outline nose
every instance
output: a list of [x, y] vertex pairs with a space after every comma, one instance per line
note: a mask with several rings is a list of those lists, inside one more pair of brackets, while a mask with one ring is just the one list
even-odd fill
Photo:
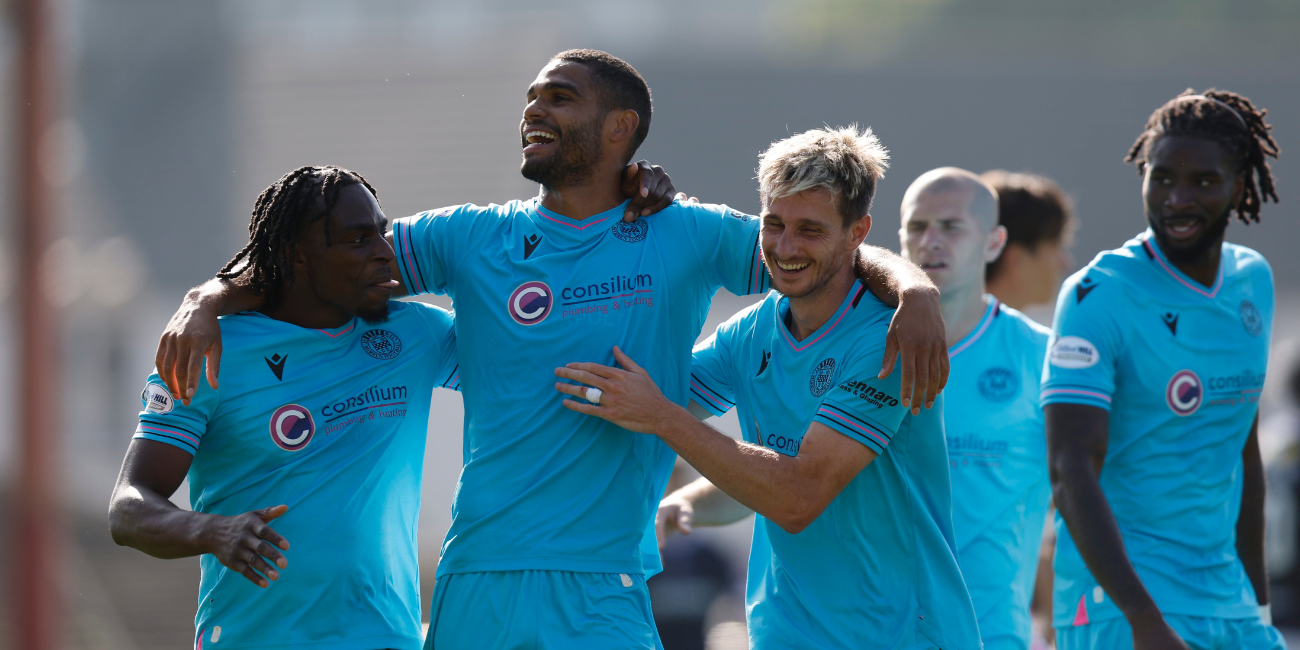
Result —
[[1195, 192], [1189, 185], [1180, 183], [1171, 188], [1166, 197], [1165, 202], [1166, 206], [1173, 209], [1180, 209], [1193, 206], [1195, 202]]
[[391, 262], [395, 256], [395, 252], [387, 237], [377, 237], [378, 243], [371, 255], [371, 259], [376, 262], [382, 263], [386, 265]]
[[922, 233], [919, 240], [922, 249], [934, 250], [940, 248], [942, 241], [938, 229], [932, 225], [928, 225]]
[[534, 121], [543, 117], [545, 113], [540, 106], [540, 95], [526, 102], [523, 113], [523, 122], [526, 123], [530, 121]]

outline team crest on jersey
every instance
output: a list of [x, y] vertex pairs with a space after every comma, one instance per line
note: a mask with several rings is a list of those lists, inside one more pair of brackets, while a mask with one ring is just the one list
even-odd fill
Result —
[[380, 360], [389, 360], [397, 357], [402, 349], [402, 343], [397, 335], [387, 330], [381, 329], [373, 329], [364, 333], [361, 338], [362, 349], [370, 356]]
[[1166, 389], [1166, 401], [1171, 410], [1178, 416], [1187, 416], [1195, 413], [1203, 402], [1204, 394], [1203, 387], [1198, 375], [1194, 371], [1185, 369], [1175, 373], [1168, 383]]
[[994, 366], [987, 369], [980, 375], [977, 381], [978, 390], [985, 399], [995, 402], [1003, 402], [1011, 399], [1018, 394], [1020, 387], [1020, 381], [1016, 374], [1007, 368]]
[[511, 293], [507, 303], [507, 308], [510, 315], [517, 323], [524, 325], [534, 325], [543, 321], [551, 311], [553, 303], [553, 293], [546, 283], [539, 281], [530, 281], [522, 284]]
[[165, 414], [172, 411], [174, 407], [174, 402], [172, 396], [166, 388], [158, 384], [152, 383], [148, 383], [142, 392], [141, 397], [143, 410], [149, 413], [160, 414]]
[[811, 394], [818, 397], [822, 396], [834, 384], [836, 361], [832, 358], [827, 358], [818, 364], [813, 370], [810, 376], [809, 387]]
[[269, 424], [270, 434], [274, 443], [283, 450], [294, 452], [299, 451], [307, 447], [315, 433], [315, 423], [308, 408], [295, 404], [288, 404], [279, 408], [272, 414]]
[[1246, 331], [1253, 337], [1257, 337], [1262, 333], [1263, 325], [1263, 320], [1259, 311], [1250, 300], [1246, 299], [1241, 302], [1239, 310], [1242, 323]]
[[620, 240], [629, 243], [639, 242], [645, 239], [649, 228], [648, 222], [644, 219], [638, 219], [630, 223], [625, 222], [620, 219], [615, 222], [611, 229], [614, 236]]

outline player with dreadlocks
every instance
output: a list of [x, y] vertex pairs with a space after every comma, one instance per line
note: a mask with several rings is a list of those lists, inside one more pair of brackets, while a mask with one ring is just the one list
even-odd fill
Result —
[[[201, 385], [186, 405], [175, 401], [156, 372], [149, 377], [142, 396], [143, 408], [111, 501], [109, 519], [114, 541], [163, 559], [202, 555], [195, 646], [336, 649], [421, 647], [416, 535], [425, 440], [433, 387], [457, 387], [458, 378], [452, 314], [421, 303], [389, 302], [396, 283], [388, 269], [395, 253], [385, 238], [387, 223], [371, 186], [356, 172], [329, 166], [298, 168], [261, 193], [251, 218], [249, 243], [221, 270], [221, 277], [239, 276], [267, 299], [262, 309], [220, 318], [226, 365], [219, 389]], [[178, 509], [168, 499], [188, 476], [191, 510]]]
[[1155, 110], [1127, 157], [1140, 171], [1148, 229], [1119, 249], [1104, 252], [1066, 282], [1060, 294], [1042, 390], [1053, 493], [1059, 509], [1053, 620], [1061, 649], [1286, 648], [1280, 633], [1271, 625], [1264, 553], [1264, 477], [1257, 435], [1259, 398], [1266, 370], [1274, 302], [1272, 269], [1258, 252], [1223, 240], [1233, 214], [1244, 224], [1259, 222], [1263, 200], [1278, 201], [1266, 159], [1280, 153], [1262, 110], [1240, 94], [1213, 90], [1197, 94], [1189, 90]]

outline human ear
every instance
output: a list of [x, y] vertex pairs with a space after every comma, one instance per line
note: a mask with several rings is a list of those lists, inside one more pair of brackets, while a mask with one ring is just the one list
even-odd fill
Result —
[[[636, 111], [629, 109], [611, 112], [606, 123], [610, 141], [615, 142], [620, 142], [631, 139], [635, 134], [639, 125], [639, 115]], [[612, 130], [610, 124], [612, 120]]]
[[984, 258], [984, 263], [990, 263], [998, 259], [1005, 249], [1007, 242], [1007, 229], [1003, 225], [998, 225], [989, 232], [987, 237]]

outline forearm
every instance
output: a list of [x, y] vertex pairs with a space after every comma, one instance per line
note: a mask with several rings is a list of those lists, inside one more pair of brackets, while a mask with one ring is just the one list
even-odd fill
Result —
[[171, 559], [198, 555], [209, 552], [204, 542], [204, 522], [210, 515], [180, 509], [157, 493], [147, 489], [134, 486], [122, 486], [115, 492], [110, 508], [110, 530], [113, 539], [117, 544], [134, 548], [152, 556], [164, 559]]
[[1129, 620], [1153, 609], [1155, 605], [1128, 557], [1116, 519], [1100, 486], [1097, 473], [1084, 457], [1073, 463], [1059, 463], [1053, 479], [1053, 496], [1077, 549], [1089, 569], [1100, 585]]
[[1247, 575], [1251, 582], [1260, 605], [1267, 605], [1270, 601], [1264, 545], [1266, 480], [1254, 427], [1243, 453], [1243, 482], [1242, 499], [1237, 528], [1237, 551]]
[[932, 293], [937, 296], [938, 290], [931, 280], [919, 267], [887, 249], [864, 244], [859, 247], [855, 265], [855, 272], [873, 294], [888, 306], [896, 309], [905, 298], [906, 294], [913, 292]]
[[796, 456], [787, 456], [768, 449], [730, 438], [691, 416], [685, 409], [674, 407], [678, 411], [666, 415], [655, 433], [715, 486], [748, 509], [760, 513], [781, 525], [803, 521], [816, 504], [822, 503], [820, 482], [799, 471], [800, 459]]
[[236, 280], [213, 278], [186, 293], [183, 307], [208, 309], [219, 315], [224, 315], [259, 309], [265, 305], [265, 297], [256, 293], [253, 288], [240, 283]]
[[703, 526], [723, 526], [737, 522], [751, 515], [753, 511], [719, 489], [706, 478], [702, 477], [669, 495], [666, 500], [678, 499], [690, 504], [694, 513], [693, 524]]

